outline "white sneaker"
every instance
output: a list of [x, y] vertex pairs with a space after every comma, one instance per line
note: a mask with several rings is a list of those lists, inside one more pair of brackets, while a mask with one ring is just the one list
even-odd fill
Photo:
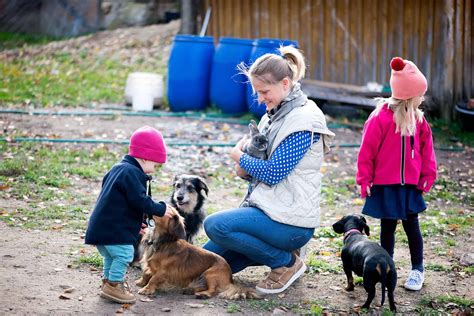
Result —
[[421, 289], [423, 285], [424, 281], [424, 272], [419, 272], [421, 271], [414, 269], [416, 270], [411, 270], [409, 275], [404, 285], [405, 288], [409, 290], [417, 291]]

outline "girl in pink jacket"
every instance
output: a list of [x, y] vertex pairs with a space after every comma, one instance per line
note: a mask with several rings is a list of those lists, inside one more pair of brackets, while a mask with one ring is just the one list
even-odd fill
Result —
[[418, 213], [424, 211], [426, 207], [422, 194], [429, 191], [435, 180], [437, 169], [431, 130], [419, 107], [423, 100], [423, 96], [427, 89], [427, 81], [425, 77], [413, 62], [396, 57], [391, 60], [390, 66], [392, 70], [390, 81], [392, 96], [387, 99], [377, 99], [378, 104], [365, 123], [360, 151], [358, 157], [356, 182], [361, 186], [361, 196], [366, 199], [362, 213], [377, 218], [381, 219], [380, 241], [382, 246], [393, 258], [397, 220], [402, 220], [403, 227], [407, 235], [411, 258], [412, 269], [405, 284], [405, 288], [411, 290], [420, 290], [424, 282], [423, 261], [423, 242], [418, 220]]

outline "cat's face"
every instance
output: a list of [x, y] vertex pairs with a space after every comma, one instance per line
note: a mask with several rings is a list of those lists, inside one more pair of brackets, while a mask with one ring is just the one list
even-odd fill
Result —
[[256, 135], [251, 138], [251, 145], [256, 148], [260, 151], [264, 151], [267, 149], [268, 141], [267, 137], [261, 134], [260, 135]]

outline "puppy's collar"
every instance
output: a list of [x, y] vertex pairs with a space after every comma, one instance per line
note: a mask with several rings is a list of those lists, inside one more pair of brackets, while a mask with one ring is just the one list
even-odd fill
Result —
[[343, 240], [344, 240], [350, 235], [353, 233], [357, 233], [362, 234], [358, 229], [351, 229], [349, 230], [344, 233], [344, 237]]

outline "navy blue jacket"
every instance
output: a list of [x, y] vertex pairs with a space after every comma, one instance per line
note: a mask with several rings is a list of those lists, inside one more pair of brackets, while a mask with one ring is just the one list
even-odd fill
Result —
[[153, 201], [151, 197], [147, 195], [147, 190], [146, 185], [149, 178], [145, 173], [135, 158], [126, 155], [121, 162], [114, 165], [108, 173], [104, 176], [102, 184], [102, 189], [90, 218], [85, 238], [85, 243], [93, 245], [119, 245], [133, 244], [137, 241], [143, 220], [144, 213], [151, 215], [163, 216], [166, 210], [166, 205], [163, 201], [157, 202]]

